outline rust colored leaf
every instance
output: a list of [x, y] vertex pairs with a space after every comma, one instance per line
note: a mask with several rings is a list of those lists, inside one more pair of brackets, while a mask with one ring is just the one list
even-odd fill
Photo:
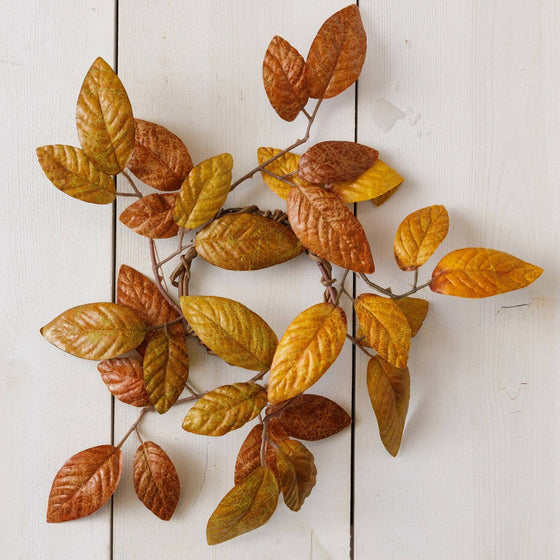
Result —
[[523, 261], [512, 255], [496, 250], [484, 248], [465, 248], [456, 250], [443, 257], [433, 272], [430, 287], [432, 291], [443, 294], [469, 298], [480, 298], [492, 296], [526, 287], [538, 278], [543, 272], [542, 268]]
[[207, 541], [209, 545], [214, 545], [231, 539], [264, 525], [273, 514], [277, 506], [279, 491], [278, 483], [272, 471], [264, 467], [258, 467], [237, 485], [225, 496], [212, 514], [207, 525]]
[[126, 208], [120, 215], [119, 220], [125, 225], [139, 234], [152, 239], [167, 238], [177, 235], [179, 226], [174, 220], [174, 211], [177, 193], [169, 193], [167, 194], [153, 194], [140, 199]]
[[193, 167], [192, 160], [188, 150], [182, 141], [165, 127], [151, 122], [139, 119], [134, 119], [136, 129], [134, 150], [127, 166], [135, 176], [146, 184], [158, 190], [167, 191], [179, 189], [184, 180]]
[[198, 227], [213, 217], [223, 205], [228, 195], [232, 176], [233, 159], [230, 154], [226, 153], [207, 159], [193, 168], [183, 183], [175, 205], [174, 218], [179, 226], [190, 229]]
[[93, 360], [102, 360], [116, 357], [129, 351], [140, 345], [146, 335], [146, 327], [138, 316], [126, 307], [112, 303], [101, 302], [82, 305], [69, 309], [54, 319], [40, 330], [43, 337], [52, 344], [65, 351], [77, 357]]
[[140, 407], [151, 405], [144, 383], [144, 375], [141, 361], [129, 358], [114, 358], [112, 359], [103, 361], [98, 364], [97, 368], [100, 373], [103, 380], [110, 392], [117, 398], [123, 402], [130, 405]]
[[216, 354], [229, 364], [257, 371], [268, 371], [278, 343], [276, 335], [264, 320], [241, 303], [225, 298], [213, 296], [182, 296], [180, 300], [181, 308], [188, 322], [202, 342]]
[[298, 187], [291, 190], [287, 202], [287, 212], [292, 229], [304, 246], [319, 256], [334, 264], [357, 272], [370, 273], [374, 272], [374, 265], [370, 247], [362, 226], [355, 216], [343, 203], [338, 196], [319, 187]]
[[394, 240], [394, 255], [398, 265], [403, 270], [415, 270], [426, 262], [439, 246], [446, 236], [449, 228], [449, 219], [447, 211], [444, 206], [435, 205], [415, 211], [405, 218], [398, 228]]
[[283, 401], [298, 395], [314, 384], [328, 369], [337, 358], [345, 342], [347, 325], [345, 313], [341, 308], [329, 303], [320, 303], [309, 308], [298, 315], [287, 328], [277, 348], [271, 367], [268, 388], [268, 398], [271, 403]]
[[112, 177], [98, 170], [86, 156], [84, 150], [65, 145], [49, 145], [37, 148], [36, 152], [41, 166], [45, 174], [53, 184], [65, 194], [86, 202], [98, 204], [106, 204], [112, 202], [116, 195], [115, 185]]
[[191, 408], [185, 417], [183, 424], [183, 429], [190, 432], [210, 436], [220, 436], [239, 428], [259, 414], [267, 402], [266, 391], [257, 383], [237, 383], [219, 387], [207, 393]]
[[242, 214], [227, 214], [214, 221], [198, 233], [196, 237], [196, 249], [199, 255], [212, 264], [219, 267], [230, 270], [256, 270], [280, 264], [297, 256], [305, 250], [296, 236], [289, 227], [270, 219], [258, 215], [246, 213]]
[[402, 368], [406, 367], [410, 345], [411, 329], [404, 313], [393, 300], [372, 294], [362, 294], [355, 300], [354, 307], [362, 330], [372, 348], [390, 363], [396, 367]]
[[376, 207], [379, 207], [392, 197], [400, 187], [402, 183], [392, 189], [388, 191], [384, 194], [376, 197], [372, 199], [372, 201]]
[[312, 44], [307, 58], [305, 70], [305, 79], [308, 93], [311, 98], [332, 98], [351, 86], [359, 78], [365, 58], [367, 46], [367, 37], [361, 19], [359, 8], [355, 5], [350, 5], [336, 13], [325, 21], [316, 36]]
[[372, 406], [378, 421], [380, 436], [385, 447], [392, 456], [396, 456], [399, 450], [408, 409], [410, 393], [410, 377], [408, 369], [399, 369], [387, 362], [378, 355], [369, 360], [367, 371], [367, 386]]
[[101, 445], [84, 450], [72, 456], [62, 467], [58, 472], [53, 482], [49, 497], [47, 515], [47, 522], [54, 523], [75, 520], [89, 515], [99, 509], [103, 504], [107, 502], [115, 490], [121, 475], [123, 460], [121, 450], [111, 445]]
[[98, 169], [110, 175], [118, 173], [124, 169], [133, 151], [135, 138], [135, 126], [131, 106], [126, 92], [119, 78], [107, 63], [101, 58], [97, 58], [88, 71], [82, 85], [77, 104], [76, 121], [80, 143], [85, 153]]
[[271, 104], [279, 116], [286, 121], [293, 121], [308, 101], [308, 97], [304, 77], [305, 61], [296, 49], [287, 41], [279, 36], [275, 36], [269, 44], [263, 63], [263, 80], [266, 93]]
[[415, 298], [408, 297], [394, 301], [396, 303], [404, 314], [411, 329], [411, 337], [416, 336], [427, 314], [429, 307], [429, 302], [420, 298]]
[[141, 502], [158, 517], [163, 520], [170, 520], [176, 508], [180, 495], [180, 481], [174, 465], [163, 449], [153, 441], [147, 441], [138, 447], [134, 457], [133, 466], [133, 480], [136, 493]]

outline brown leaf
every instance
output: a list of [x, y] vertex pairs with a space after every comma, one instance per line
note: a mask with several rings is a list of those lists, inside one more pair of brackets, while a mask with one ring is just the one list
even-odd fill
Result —
[[98, 364], [97, 368], [100, 373], [103, 380], [110, 392], [118, 399], [127, 404], [138, 407], [148, 406], [151, 404], [144, 383], [144, 375], [141, 361], [129, 358], [115, 358], [103, 361]]
[[115, 490], [121, 475], [123, 460], [121, 450], [111, 445], [102, 445], [84, 450], [72, 456], [60, 469], [54, 479], [49, 497], [47, 515], [47, 522], [55, 523], [73, 520], [87, 516], [94, 512], [107, 502]]
[[170, 520], [176, 508], [180, 495], [180, 481], [174, 465], [163, 449], [153, 441], [147, 441], [138, 447], [134, 457], [133, 468], [133, 480], [136, 493], [141, 502], [161, 520]]
[[272, 471], [264, 467], [258, 467], [237, 485], [225, 496], [212, 514], [207, 525], [207, 541], [209, 545], [214, 545], [228, 540], [255, 529], [265, 524], [274, 512], [277, 506], [279, 491], [278, 483]]
[[390, 364], [379, 356], [375, 356], [369, 360], [367, 371], [367, 386], [372, 406], [378, 421], [380, 436], [385, 447], [392, 456], [396, 456], [399, 450], [408, 409], [410, 393], [410, 377], [408, 369], [399, 369]]
[[444, 206], [435, 205], [415, 211], [405, 218], [398, 228], [394, 240], [394, 255], [398, 265], [403, 270], [415, 270], [427, 261], [446, 237], [449, 227], [449, 219], [447, 211]]
[[87, 156], [99, 170], [110, 175], [119, 173], [125, 168], [134, 148], [135, 126], [131, 106], [126, 92], [119, 78], [107, 63], [101, 58], [97, 58], [89, 70], [82, 85], [77, 104], [76, 122], [80, 144]]
[[319, 187], [298, 188], [291, 189], [287, 202], [287, 212], [292, 229], [304, 246], [316, 254], [332, 263], [347, 269], [368, 274], [374, 272], [374, 265], [370, 247], [362, 226], [355, 216], [343, 203], [338, 196]]
[[188, 150], [180, 139], [163, 126], [140, 119], [134, 119], [136, 129], [134, 150], [127, 166], [130, 171], [139, 179], [148, 185], [159, 190], [168, 191], [179, 189], [182, 183], [193, 167], [192, 161]]
[[359, 77], [365, 59], [367, 44], [367, 38], [361, 19], [359, 8], [355, 5], [350, 5], [334, 14], [324, 22], [312, 44], [307, 58], [305, 70], [305, 80], [309, 96], [313, 98], [332, 98], [351, 86]]
[[432, 291], [443, 294], [469, 298], [479, 298], [492, 296], [526, 287], [538, 278], [544, 272], [542, 268], [523, 261], [512, 255], [496, 250], [484, 248], [465, 248], [456, 250], [443, 257], [433, 272], [430, 287]]
[[179, 227], [174, 220], [174, 211], [177, 193], [169, 193], [167, 194], [153, 194], [142, 198], [126, 208], [120, 215], [119, 220], [125, 225], [139, 234], [152, 239], [167, 238], [177, 235]]
[[245, 214], [227, 214], [212, 222], [197, 234], [195, 246], [198, 254], [213, 265], [229, 270], [256, 270], [276, 265], [287, 261], [301, 254], [305, 249], [290, 228], [271, 219], [265, 218], [259, 215], [243, 213]]
[[308, 96], [304, 79], [305, 61], [296, 49], [287, 41], [281, 37], [275, 36], [269, 44], [263, 63], [263, 79], [265, 90], [271, 104], [279, 116], [286, 121], [293, 121], [308, 101]]
[[98, 204], [106, 204], [111, 202], [115, 199], [116, 193], [115, 185], [112, 177], [98, 170], [89, 160], [82, 149], [64, 145], [50, 145], [37, 148], [37, 154], [39, 162], [45, 174], [53, 184], [65, 194], [86, 202]]

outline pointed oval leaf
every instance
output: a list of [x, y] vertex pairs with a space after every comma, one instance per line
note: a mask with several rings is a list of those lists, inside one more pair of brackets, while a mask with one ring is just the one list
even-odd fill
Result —
[[102, 360], [116, 357], [137, 347], [144, 339], [146, 332], [146, 327], [142, 321], [136, 314], [126, 307], [112, 303], [101, 302], [82, 305], [69, 309], [54, 319], [40, 330], [42, 336], [52, 344], [65, 351], [77, 357], [93, 360]]
[[178, 231], [178, 226], [174, 219], [174, 212], [177, 193], [169, 193], [167, 194], [153, 194], [140, 199], [126, 208], [120, 215], [119, 220], [125, 225], [139, 234], [152, 239], [167, 238], [177, 235]]
[[350, 5], [336, 13], [326, 20], [315, 37], [308, 54], [305, 70], [305, 79], [309, 96], [313, 98], [332, 98], [351, 86], [358, 78], [365, 60], [367, 45], [367, 37], [361, 19], [359, 8], [355, 5]]
[[212, 514], [207, 525], [207, 541], [209, 545], [214, 545], [231, 539], [264, 525], [276, 510], [279, 494], [279, 486], [273, 473], [270, 469], [263, 467], [258, 467], [237, 485], [225, 496]]
[[397, 367], [402, 368], [406, 367], [410, 345], [411, 329], [403, 312], [393, 300], [372, 294], [362, 294], [355, 300], [354, 307], [362, 330], [372, 348], [390, 363]]
[[241, 303], [225, 298], [213, 296], [182, 296], [180, 300], [181, 308], [188, 322], [202, 342], [216, 354], [229, 364], [257, 371], [268, 371], [278, 343], [276, 335], [264, 320]]
[[176, 508], [180, 495], [180, 481], [174, 464], [162, 448], [152, 441], [146, 441], [138, 447], [134, 457], [133, 466], [133, 482], [136, 493], [141, 502], [158, 517], [163, 520], [170, 520]]
[[399, 267], [403, 270], [415, 270], [427, 261], [446, 237], [449, 227], [449, 219], [447, 211], [444, 206], [436, 205], [418, 210], [407, 216], [399, 226], [394, 239], [394, 256]]
[[365, 233], [361, 224], [353, 214], [344, 204], [338, 196], [319, 187], [297, 187], [290, 191], [287, 202], [287, 212], [292, 229], [304, 246], [319, 256], [334, 264], [357, 272], [370, 273], [374, 272], [374, 265], [370, 247]]
[[309, 308], [298, 315], [287, 328], [277, 348], [271, 368], [268, 387], [268, 397], [271, 404], [289, 399], [300, 394], [316, 382], [328, 369], [337, 358], [345, 342], [347, 325], [345, 313], [341, 308], [329, 303], [320, 303]]
[[305, 249], [291, 229], [283, 224], [259, 215], [243, 213], [245, 214], [227, 214], [215, 220], [197, 234], [195, 246], [198, 254], [207, 261], [216, 266], [229, 270], [243, 271], [260, 269], [276, 265], [287, 261], [301, 254]]
[[84, 450], [72, 456], [62, 467], [58, 472], [53, 482], [49, 497], [47, 515], [47, 522], [56, 523], [78, 519], [89, 515], [97, 510], [106, 503], [114, 492], [120, 479], [123, 461], [122, 452], [117, 448], [111, 445], [101, 445]]
[[134, 119], [136, 128], [134, 150], [128, 163], [127, 167], [135, 176], [146, 184], [158, 190], [167, 191], [179, 189], [184, 180], [193, 167], [192, 160], [188, 150], [182, 141], [165, 127], [145, 120]]
[[151, 404], [144, 383], [144, 375], [141, 361], [130, 358], [115, 358], [103, 361], [98, 364], [97, 368], [101, 375], [102, 379], [111, 393], [118, 399], [127, 404], [138, 407], [148, 406]]
[[233, 159], [230, 154], [226, 153], [205, 160], [193, 168], [183, 183], [175, 205], [174, 218], [179, 226], [190, 229], [198, 227], [213, 217], [223, 205], [228, 195], [232, 176]]
[[367, 369], [367, 384], [370, 400], [378, 422], [380, 436], [385, 447], [392, 456], [396, 456], [399, 450], [407, 414], [410, 394], [410, 377], [408, 369], [398, 369], [379, 356], [376, 356], [370, 359]]
[[542, 268], [523, 261], [512, 255], [496, 250], [484, 248], [465, 248], [456, 250], [443, 257], [433, 272], [430, 287], [432, 291], [442, 294], [468, 298], [480, 298], [492, 296], [526, 287], [538, 278], [543, 272]]
[[98, 169], [108, 174], [117, 174], [125, 168], [134, 148], [135, 128], [131, 105], [125, 89], [117, 75], [107, 63], [101, 58], [97, 58], [90, 68], [84, 80], [77, 103], [76, 122], [80, 144], [87, 156]]
[[115, 185], [112, 177], [97, 169], [86, 156], [84, 150], [65, 145], [50, 145], [37, 148], [36, 152], [41, 166], [45, 174], [56, 187], [70, 196], [86, 202], [98, 204], [106, 204], [111, 202], [115, 199], [116, 193]]

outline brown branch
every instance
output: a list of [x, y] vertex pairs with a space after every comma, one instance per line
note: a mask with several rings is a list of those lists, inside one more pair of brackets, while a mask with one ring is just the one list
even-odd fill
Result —
[[174, 301], [163, 287], [161, 281], [161, 277], [157, 265], [157, 261], [155, 253], [155, 244], [153, 239], [149, 239], [150, 255], [151, 256], [152, 268], [156, 285], [160, 293], [179, 315], [182, 319], [184, 316], [181, 309]]
[[132, 179], [128, 173], [124, 170], [123, 169], [122, 174], [126, 179], [131, 186], [134, 191], [135, 195], [140, 198], [143, 198], [144, 195], [141, 192], [137, 187]]

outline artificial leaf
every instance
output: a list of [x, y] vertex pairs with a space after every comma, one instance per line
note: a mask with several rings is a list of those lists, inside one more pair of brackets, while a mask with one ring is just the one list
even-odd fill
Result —
[[372, 203], [373, 202], [375, 206], [379, 207], [392, 197], [400, 187], [402, 183], [392, 189], [383, 194], [372, 199]]
[[112, 359], [103, 361], [98, 364], [97, 368], [101, 375], [102, 379], [111, 393], [117, 398], [123, 402], [130, 405], [140, 407], [151, 405], [144, 382], [144, 376], [142, 364], [140, 360], [129, 358], [114, 358]]
[[212, 436], [220, 436], [239, 428], [259, 414], [267, 402], [266, 391], [257, 383], [236, 383], [219, 387], [205, 394], [189, 411], [185, 417], [182, 428], [193, 433]]
[[308, 97], [304, 77], [305, 61], [296, 49], [287, 41], [281, 37], [275, 36], [269, 44], [263, 63], [263, 80], [266, 93], [271, 104], [279, 116], [286, 121], [293, 121], [308, 101]]
[[174, 211], [177, 193], [169, 193], [167, 194], [153, 194], [140, 199], [126, 208], [120, 215], [119, 220], [125, 225], [139, 234], [152, 239], [167, 238], [177, 235], [178, 231], [178, 226], [174, 219]]
[[332, 98], [351, 86], [359, 77], [365, 59], [367, 44], [367, 37], [361, 19], [359, 8], [355, 5], [350, 5], [336, 13], [326, 20], [315, 37], [308, 54], [305, 70], [305, 78], [307, 90], [311, 98]]
[[233, 159], [230, 154], [226, 153], [205, 160], [193, 168], [183, 183], [175, 205], [174, 218], [179, 226], [190, 229], [198, 227], [213, 217], [223, 205], [228, 195], [232, 176]]
[[153, 334], [147, 345], [143, 362], [144, 380], [150, 401], [159, 414], [166, 413], [176, 401], [183, 390], [188, 379], [189, 367], [189, 360], [185, 340], [184, 332], [174, 332], [169, 329], [160, 329]]
[[408, 409], [410, 393], [410, 377], [408, 369], [398, 369], [379, 356], [375, 356], [369, 360], [367, 371], [367, 384], [370, 400], [378, 422], [380, 436], [385, 447], [392, 456], [396, 456], [399, 450]]
[[263, 319], [242, 304], [230, 299], [213, 296], [182, 296], [180, 300], [181, 308], [188, 322], [198, 336], [207, 347], [229, 364], [252, 370], [261, 371], [268, 371], [278, 343], [276, 335]]
[[399, 226], [394, 239], [394, 255], [398, 265], [403, 270], [415, 270], [426, 262], [446, 237], [449, 227], [449, 219], [447, 211], [444, 206], [436, 205], [418, 210], [407, 216]]
[[162, 520], [170, 520], [175, 510], [180, 496], [180, 481], [174, 465], [163, 449], [153, 441], [146, 441], [139, 446], [135, 454], [133, 464], [133, 481], [135, 490], [138, 497], [146, 507]]
[[538, 278], [544, 272], [542, 268], [523, 261], [512, 255], [496, 250], [484, 248], [465, 248], [456, 250], [444, 256], [433, 271], [430, 289], [435, 292], [447, 295], [469, 298], [480, 298], [492, 296], [526, 287]]
[[159, 190], [166, 191], [179, 189], [184, 180], [193, 167], [193, 163], [188, 150], [180, 139], [163, 126], [140, 119], [134, 119], [136, 127], [134, 150], [127, 166], [132, 173], [146, 184]]
[[355, 272], [371, 273], [375, 270], [370, 247], [362, 225], [336, 194], [328, 192], [320, 187], [314, 186], [303, 188], [299, 187], [291, 189], [287, 201], [287, 212], [292, 229], [304, 246], [316, 254], [332, 263]]
[[344, 203], [353, 203], [372, 199], [377, 200], [388, 192], [394, 190], [400, 186], [404, 180], [399, 174], [388, 166], [382, 161], [378, 159], [373, 165], [354, 180], [341, 183], [336, 183], [329, 186], [329, 190], [339, 196]]
[[429, 302], [421, 298], [406, 297], [401, 299], [395, 300], [396, 303], [404, 314], [411, 329], [411, 337], [416, 336], [427, 314], [429, 307]]
[[84, 150], [65, 145], [49, 145], [37, 148], [36, 152], [41, 166], [45, 174], [54, 185], [63, 192], [73, 197], [86, 202], [98, 204], [106, 204], [111, 202], [115, 199], [116, 193], [115, 185], [112, 177], [97, 169], [86, 156]]
[[197, 234], [195, 246], [198, 254], [213, 265], [230, 270], [256, 270], [279, 264], [291, 259], [300, 254], [305, 250], [292, 230], [288, 227], [276, 221], [254, 214], [243, 213], [241, 214], [227, 214], [215, 220]]
[[56, 523], [78, 519], [89, 515], [94, 512], [107, 502], [115, 490], [121, 475], [123, 460], [121, 450], [111, 445], [101, 445], [84, 450], [72, 456], [60, 469], [54, 479], [48, 501], [47, 522]]
[[82, 305], [69, 309], [54, 319], [40, 330], [42, 336], [52, 344], [65, 351], [75, 356], [92, 360], [101, 360], [116, 357], [129, 351], [140, 345], [146, 335], [146, 327], [140, 318], [132, 311], [126, 307], [113, 303], [103, 302]]
[[135, 125], [131, 105], [124, 87], [116, 74], [108, 64], [101, 58], [97, 58], [88, 71], [82, 85], [77, 104], [76, 121], [80, 143], [85, 153], [98, 169], [108, 174], [117, 174], [125, 168], [134, 148], [135, 134]]
[[279, 495], [279, 487], [273, 472], [265, 467], [258, 467], [253, 471], [238, 484], [225, 496], [212, 514], [207, 525], [207, 541], [209, 545], [214, 545], [228, 540], [255, 529], [265, 524], [272, 515], [276, 509]]
[[347, 323], [343, 309], [330, 303], [320, 303], [309, 308], [298, 315], [287, 328], [277, 348], [271, 367], [268, 388], [268, 398], [271, 403], [275, 403], [286, 400], [298, 395], [310, 387], [323, 375], [336, 359], [341, 351], [346, 338]]
[[284, 501], [288, 508], [294, 511], [299, 511], [304, 501], [309, 495], [315, 484], [317, 471], [312, 453], [301, 443], [295, 440], [285, 439], [279, 443], [276, 453], [276, 460], [277, 474]]
[[298, 169], [298, 177], [311, 183], [335, 183], [345, 181], [353, 181], [359, 178], [364, 172], [372, 167], [378, 158], [378, 151], [367, 146], [353, 142], [343, 141], [325, 141], [314, 145], [305, 152], [299, 160]]
[[371, 294], [362, 294], [355, 299], [354, 307], [362, 330], [372, 348], [390, 363], [399, 368], [406, 367], [410, 345], [411, 329], [404, 313], [394, 300]]

